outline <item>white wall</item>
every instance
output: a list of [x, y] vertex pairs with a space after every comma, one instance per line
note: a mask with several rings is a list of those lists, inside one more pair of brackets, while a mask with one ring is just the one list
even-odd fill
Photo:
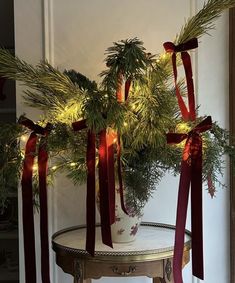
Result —
[[[196, 4], [203, 1], [172, 0], [125, 0], [115, 1], [95, 0], [91, 1], [79, 0], [23, 0], [15, 2], [16, 48], [16, 53], [28, 61], [35, 63], [45, 55], [50, 61], [63, 70], [65, 68], [72, 68], [76, 69], [93, 79], [97, 79], [97, 75], [104, 69], [104, 51], [114, 41], [137, 36], [145, 42], [145, 47], [152, 53], [163, 52], [162, 42], [173, 39], [187, 17], [194, 12]], [[227, 124], [228, 71], [227, 44], [227, 14], [217, 23], [217, 30], [213, 32], [213, 37], [203, 37], [195, 61], [195, 74], [199, 92], [198, 102], [202, 104], [201, 113], [210, 112], [223, 126]], [[228, 234], [229, 226], [228, 190], [219, 190], [217, 197], [213, 202], [205, 192], [204, 203], [205, 262], [206, 274], [205, 283], [224, 282], [229, 282]], [[68, 226], [84, 223], [85, 219], [84, 210], [84, 188], [74, 188], [68, 181], [61, 177], [57, 180], [55, 188], [51, 190], [49, 195], [50, 199], [51, 233]], [[153, 197], [146, 207], [144, 220], [171, 223], [175, 223], [175, 218], [178, 184], [178, 179], [167, 175], [162, 181]], [[52, 282], [59, 283], [72, 282], [72, 278], [61, 271], [52, 259], [52, 266], [51, 271], [54, 277]], [[17, 114], [25, 112], [35, 120], [39, 114], [21, 105], [20, 90], [18, 87]], [[185, 283], [194, 282], [190, 273], [191, 269], [189, 265], [184, 272]], [[147, 277], [122, 280], [128, 282], [151, 282]], [[116, 282], [121, 279], [103, 279], [98, 282]], [[43, 11], [46, 11], [45, 22], [43, 18]], [[20, 283], [24, 282], [22, 271]]]

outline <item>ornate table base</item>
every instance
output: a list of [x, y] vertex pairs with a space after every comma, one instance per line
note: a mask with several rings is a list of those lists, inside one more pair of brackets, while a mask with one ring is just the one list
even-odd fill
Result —
[[[168, 225], [152, 223], [142, 223], [141, 229], [142, 236], [145, 240], [125, 244], [120, 246], [116, 245], [113, 250], [100, 244], [94, 258], [88, 255], [83, 248], [85, 239], [84, 238], [85, 227], [75, 227], [56, 233], [53, 237], [53, 248], [56, 253], [56, 263], [62, 268], [65, 273], [71, 274], [74, 278], [74, 283], [91, 283], [91, 279], [98, 279], [102, 277], [126, 277], [145, 276], [153, 278], [153, 283], [173, 283], [172, 265], [174, 234], [174, 227]], [[186, 235], [186, 239], [183, 262], [183, 267], [189, 262], [190, 240], [189, 235]], [[155, 232], [158, 233], [158, 237], [163, 237], [154, 245], [157, 240], [153, 237], [156, 237]]]

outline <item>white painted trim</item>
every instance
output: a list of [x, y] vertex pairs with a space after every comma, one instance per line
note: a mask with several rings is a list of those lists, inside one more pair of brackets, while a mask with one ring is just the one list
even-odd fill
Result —
[[42, 8], [43, 14], [43, 55], [44, 59], [48, 61], [50, 64], [54, 65], [54, 26], [53, 7], [54, 5], [53, 0], [42, 0], [43, 10]]
[[[198, 100], [198, 52], [197, 50], [192, 54], [193, 68], [193, 72], [194, 78], [193, 76], [194, 81], [195, 97], [196, 103]], [[190, 16], [191, 16], [195, 15], [198, 11], [198, 5], [197, 0], [191, 0], [190, 3]]]
[[[43, 59], [47, 61], [52, 65], [54, 65], [54, 28], [53, 5], [53, 0], [42, 0], [42, 22], [43, 36], [42, 41]], [[56, 208], [55, 197], [53, 192], [53, 188], [49, 188], [48, 193], [48, 207], [49, 241], [49, 247], [51, 246], [50, 242], [51, 240], [51, 236], [55, 231]], [[56, 282], [58, 281], [55, 263], [55, 257], [54, 253], [50, 248], [50, 270], [51, 282]]]

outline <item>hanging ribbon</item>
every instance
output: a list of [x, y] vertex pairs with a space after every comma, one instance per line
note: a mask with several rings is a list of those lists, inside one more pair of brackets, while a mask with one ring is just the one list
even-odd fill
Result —
[[[98, 135], [99, 141], [98, 152], [99, 150], [99, 171], [98, 169], [99, 177], [100, 199], [101, 232], [102, 234], [102, 242], [112, 248], [111, 228], [110, 227], [115, 221], [115, 186], [114, 151], [115, 153], [114, 145], [116, 142], [117, 137], [114, 131], [107, 132], [104, 128]], [[95, 164], [96, 136], [94, 132], [88, 130], [87, 147], [87, 171], [88, 169], [87, 178], [87, 223], [86, 246], [86, 250], [92, 255], [94, 255], [95, 245]], [[86, 120], [82, 120], [72, 124], [74, 131], [79, 131], [86, 128]]]
[[38, 152], [38, 162], [39, 184], [40, 212], [40, 226], [41, 248], [41, 275], [43, 283], [50, 283], [49, 260], [48, 230], [48, 219], [47, 196], [47, 190], [46, 181], [47, 171], [48, 155], [46, 149], [46, 139], [51, 129], [51, 125], [49, 124], [44, 128], [33, 123], [34, 122], [24, 117], [19, 120], [19, 123], [32, 131], [26, 144], [24, 164], [23, 163], [22, 186], [23, 223], [24, 243], [25, 269], [25, 283], [36, 283], [36, 268], [35, 245], [34, 222], [33, 199], [33, 189], [32, 182], [34, 161], [36, 154], [36, 148], [38, 140], [38, 134], [43, 136], [40, 141]]
[[114, 131], [110, 131], [107, 136], [107, 155], [108, 153], [107, 164], [108, 183], [109, 189], [108, 187], [109, 195], [110, 217], [110, 224], [111, 224], [115, 223], [116, 219], [115, 218], [115, 158], [114, 160], [115, 151], [114, 144], [115, 144], [117, 140], [117, 136], [115, 132]]
[[[117, 133], [117, 169], [119, 185], [120, 199], [121, 207], [124, 213], [128, 215], [128, 213], [125, 206], [124, 199], [124, 191], [122, 179], [121, 157], [121, 146], [120, 135], [121, 134]], [[123, 80], [123, 76], [121, 72], [119, 72], [118, 81], [118, 85], [116, 95], [118, 103], [123, 101], [122, 86]], [[125, 83], [125, 87], [124, 100], [125, 102], [128, 98], [129, 93], [131, 84], [131, 80], [132, 79], [128, 78]]]
[[[171, 52], [172, 54], [172, 61], [174, 77], [175, 86], [177, 99], [178, 99], [178, 102], [183, 119], [187, 121], [188, 120], [194, 121], [196, 117], [195, 104], [194, 91], [193, 78], [191, 60], [189, 53], [187, 51], [198, 47], [198, 42], [197, 38], [194, 38], [182, 44], [176, 46], [174, 43], [170, 42], [165, 42], [163, 45], [166, 51], [167, 52]], [[180, 93], [180, 90], [177, 83], [177, 72], [176, 55], [177, 51], [181, 53], [181, 57], [185, 71], [187, 87], [188, 97], [188, 101], [189, 111]]]
[[[111, 220], [110, 213], [109, 195], [108, 172], [108, 162], [107, 141], [107, 137], [106, 130], [102, 130], [99, 134], [99, 142], [100, 140], [99, 149], [99, 179], [100, 201], [100, 205], [101, 227], [101, 231], [103, 243], [111, 247], [112, 247], [111, 227], [109, 226], [111, 225], [110, 218]], [[113, 189], [115, 192], [115, 185]]]
[[122, 179], [122, 175], [121, 160], [121, 145], [120, 136], [118, 133], [117, 153], [117, 167], [118, 173], [119, 187], [120, 197], [121, 207], [124, 213], [128, 215], [128, 213], [125, 206], [124, 199], [124, 192]]
[[209, 116], [187, 134], [173, 133], [167, 133], [167, 143], [172, 144], [178, 144], [186, 139], [186, 141], [183, 153], [181, 165], [181, 171], [179, 187], [177, 210], [175, 242], [173, 263], [174, 283], [183, 283], [182, 276], [182, 264], [184, 245], [185, 228], [190, 184], [191, 186], [191, 214], [192, 236], [192, 263], [193, 275], [203, 280], [204, 275], [203, 264], [203, 241], [202, 218], [202, 140], [200, 133], [204, 132], [212, 127], [211, 117]]
[[125, 100], [129, 99], [128, 98], [129, 93], [131, 84], [131, 79], [130, 78], [126, 80], [125, 85]]
[[[87, 135], [87, 151], [86, 155], [87, 175], [87, 186], [86, 209], [86, 221], [87, 225], [86, 236], [86, 249], [88, 253], [94, 256], [95, 244], [95, 229], [96, 225], [95, 212], [95, 172], [96, 150], [96, 137], [93, 131], [89, 130]], [[88, 127], [86, 125], [86, 119], [73, 123], [72, 126], [74, 131], [79, 131]]]
[[131, 78], [129, 78], [125, 81], [124, 98], [123, 95], [122, 90], [123, 80], [123, 76], [121, 71], [120, 70], [118, 77], [117, 87], [116, 96], [118, 102], [123, 102], [127, 100], [128, 98], [129, 93], [131, 85]]

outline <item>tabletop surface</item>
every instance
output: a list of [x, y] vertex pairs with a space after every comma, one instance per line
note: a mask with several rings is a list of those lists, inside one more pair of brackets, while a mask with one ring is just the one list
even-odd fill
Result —
[[[143, 222], [140, 227], [137, 235], [136, 240], [128, 243], [113, 243], [113, 249], [103, 244], [102, 243], [101, 238], [100, 227], [96, 227], [96, 246], [95, 250], [97, 255], [119, 255], [154, 254], [158, 254], [166, 252], [173, 251], [174, 245], [175, 227], [170, 225], [155, 223]], [[80, 254], [86, 254], [85, 248], [86, 238], [86, 228], [84, 227], [78, 226], [63, 230], [62, 230], [54, 234], [52, 238], [53, 248], [62, 249]], [[190, 239], [191, 241], [190, 233], [186, 230], [185, 237], [185, 247], [189, 249], [190, 247]]]

